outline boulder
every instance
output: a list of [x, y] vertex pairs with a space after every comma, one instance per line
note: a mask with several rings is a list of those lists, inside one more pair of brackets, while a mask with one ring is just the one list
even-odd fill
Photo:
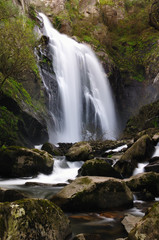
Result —
[[114, 164], [114, 169], [118, 172], [120, 173], [123, 178], [127, 178], [131, 176], [132, 175], [134, 170], [137, 166], [137, 163], [134, 161], [129, 160], [125, 160], [121, 159], [122, 157], [116, 162], [115, 166]]
[[150, 171], [154, 172], [159, 173], [159, 160], [152, 162], [145, 166], [145, 168], [144, 168], [146, 172], [152, 172]]
[[70, 148], [66, 154], [66, 157], [68, 161], [85, 161], [89, 159], [90, 159], [90, 155], [92, 151], [92, 148], [88, 142], [79, 142], [77, 143], [76, 143]]
[[143, 217], [137, 216], [135, 216], [131, 214], [127, 214], [122, 221], [123, 226], [124, 224], [125, 229], [127, 232], [128, 233], [135, 227], [136, 223], [138, 223], [141, 219]]
[[88, 160], [84, 163], [79, 171], [79, 175], [84, 176], [103, 176], [110, 177], [121, 178], [121, 175], [110, 165], [109, 160], [105, 159], [95, 158], [97, 159]]
[[155, 150], [154, 145], [152, 139], [147, 135], [145, 135], [140, 138], [125, 152], [121, 158], [121, 160], [132, 160], [139, 162], [143, 162], [150, 158], [151, 157], [154, 150]]
[[41, 239], [46, 240], [63, 240], [71, 233], [70, 224], [68, 218], [64, 214], [61, 209], [60, 209], [48, 200], [36, 199], [24, 199], [26, 200], [21, 200], [9, 203], [0, 203], [0, 222], [1, 224], [0, 239], [4, 240], [5, 239], [15, 240], [19, 239], [23, 240], [32, 239], [37, 240]]
[[0, 202], [10, 202], [22, 199], [27, 198], [27, 197], [28, 196], [23, 193], [17, 190], [11, 189], [6, 189], [0, 188]]
[[43, 150], [54, 156], [58, 156], [62, 155], [59, 149], [53, 144], [46, 142], [48, 143], [43, 144], [42, 148], [40, 149]]
[[153, 207], [149, 210], [148, 211], [148, 212], [136, 225], [131, 231], [128, 235], [128, 240], [137, 240], [141, 239], [142, 240], [151, 240], [149, 239], [157, 240], [159, 235], [159, 230], [158, 226], [159, 218], [159, 203], [155, 203]]
[[114, 168], [118, 171], [120, 172], [123, 177], [130, 177], [137, 166], [137, 162], [143, 162], [148, 160], [151, 156], [154, 150], [154, 146], [153, 142], [149, 136], [147, 135], [145, 135], [140, 138], [126, 151], [115, 165]]
[[148, 194], [150, 193], [154, 195], [152, 196], [158, 196], [159, 194], [159, 174], [157, 173], [151, 172], [147, 172], [149, 173], [144, 173], [138, 174], [134, 176], [130, 177], [132, 178], [126, 179], [124, 180], [127, 185], [131, 190], [132, 191], [136, 192], [140, 192], [144, 194], [146, 193]]
[[51, 200], [58, 205], [63, 209], [69, 211], [82, 211], [99, 210], [119, 208], [123, 207], [124, 208], [131, 207], [133, 203], [133, 196], [130, 190], [123, 181], [114, 178], [102, 177], [92, 177], [94, 176], [88, 177], [80, 177], [75, 180], [70, 184], [65, 187], [58, 193], [51, 198]]
[[3, 177], [13, 177], [11, 178], [20, 177], [27, 177], [36, 175], [40, 172], [45, 174], [49, 174], [52, 172], [53, 168], [54, 161], [51, 155], [44, 151], [36, 149], [30, 149], [19, 147], [11, 146], [11, 147], [0, 149], [0, 176]]

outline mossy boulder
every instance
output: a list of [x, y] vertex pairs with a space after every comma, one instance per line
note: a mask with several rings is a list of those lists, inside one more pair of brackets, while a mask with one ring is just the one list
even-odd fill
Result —
[[58, 156], [62, 155], [62, 154], [58, 148], [53, 144], [46, 142], [48, 143], [43, 144], [42, 148], [40, 149], [43, 150], [54, 156]]
[[148, 210], [147, 214], [141, 219], [131, 231], [128, 236], [128, 240], [151, 240], [149, 239], [157, 240], [159, 235], [159, 230], [158, 226], [159, 222], [159, 203], [155, 203], [153, 207], [152, 208]]
[[37, 240], [41, 239], [46, 240], [64, 240], [71, 232], [69, 221], [60, 208], [59, 208], [49, 201], [40, 199], [29, 199], [25, 200], [21, 200], [9, 203], [0, 203], [0, 239], [3, 240], [7, 239], [14, 240], [20, 239], [23, 240], [32, 239]]
[[128, 160], [128, 159], [137, 161], [138, 162], [143, 162], [150, 158], [155, 148], [152, 140], [148, 135], [144, 135], [135, 142], [125, 153], [121, 158], [121, 160]]
[[148, 135], [145, 135], [140, 138], [126, 151], [115, 165], [114, 168], [119, 172], [120, 172], [123, 177], [130, 177], [137, 166], [137, 162], [143, 162], [148, 160], [151, 156], [155, 148], [152, 140]]
[[36, 149], [31, 149], [13, 146], [6, 148], [1, 148], [0, 151], [0, 176], [3, 177], [11, 177], [15, 178], [16, 177], [27, 177], [36, 175], [39, 173], [49, 174], [52, 172], [53, 168], [54, 161], [51, 155], [44, 151]]
[[82, 166], [80, 170], [79, 171], [79, 175], [84, 176], [103, 176], [110, 177], [121, 178], [121, 175], [112, 167], [107, 159], [100, 159], [96, 158], [96, 159], [87, 160]]
[[90, 159], [90, 155], [92, 151], [92, 148], [88, 142], [79, 142], [77, 143], [76, 143], [70, 148], [66, 154], [66, 157], [68, 161], [85, 161], [89, 159]]
[[125, 179], [125, 182], [130, 189], [134, 192], [139, 192], [145, 195], [152, 194], [154, 197], [159, 196], [159, 174], [157, 173], [151, 172], [147, 172], [149, 173], [143, 173], [135, 175], [128, 179]]
[[133, 197], [132, 193], [125, 183], [121, 180], [113, 178], [103, 177], [96, 177], [91, 176], [87, 177], [80, 177], [75, 180], [70, 184], [65, 187], [58, 193], [51, 198], [51, 200], [58, 205], [63, 209], [69, 211], [80, 211], [101, 210], [119, 208], [124, 207], [122, 208], [127, 208], [132, 206], [133, 202]]
[[0, 188], [0, 202], [10, 202], [26, 198], [28, 197], [27, 195], [17, 190], [12, 189], [8, 189]]

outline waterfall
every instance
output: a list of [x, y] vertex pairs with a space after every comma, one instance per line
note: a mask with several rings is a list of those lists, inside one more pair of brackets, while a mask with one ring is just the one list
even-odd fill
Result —
[[[113, 99], [109, 82], [103, 69], [97, 58], [91, 49], [91, 48], [83, 44], [79, 43], [65, 35], [58, 32], [52, 25], [48, 19], [43, 13], [39, 14], [43, 21], [43, 34], [49, 38], [49, 54], [51, 55], [53, 66], [52, 65], [56, 78], [56, 84], [54, 83], [55, 90], [51, 93], [57, 96], [51, 97], [50, 110], [54, 124], [53, 125], [52, 130], [50, 126], [50, 142], [73, 142], [90, 139], [90, 138], [95, 139], [101, 138], [108, 139], [115, 139], [117, 136], [117, 128], [115, 108], [114, 106]], [[45, 84], [49, 90], [49, 86], [44, 77]]]

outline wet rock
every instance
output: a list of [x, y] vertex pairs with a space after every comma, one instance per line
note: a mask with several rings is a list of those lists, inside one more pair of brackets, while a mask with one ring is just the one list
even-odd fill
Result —
[[45, 145], [44, 143], [41, 149], [45, 151], [54, 156], [58, 156], [62, 155], [58, 148], [53, 144], [49, 143], [45, 143]]
[[69, 211], [81, 211], [98, 210], [120, 208], [122, 207], [125, 208], [132, 206], [133, 200], [133, 196], [130, 190], [123, 181], [114, 178], [100, 177], [79, 177], [70, 184], [62, 189], [62, 190], [51, 198], [51, 200], [58, 205], [63, 209]]
[[159, 133], [156, 133], [152, 138], [152, 139], [156, 145], [159, 141]]
[[58, 148], [62, 154], [63, 155], [65, 155], [69, 150], [72, 146], [74, 144], [70, 143], [58, 143], [59, 147]]
[[27, 198], [27, 195], [23, 193], [20, 192], [20, 191], [12, 189], [6, 189], [0, 188], [0, 202], [10, 202], [22, 199]]
[[19, 147], [11, 146], [11, 147], [0, 149], [0, 176], [3, 177], [14, 177], [12, 178], [19, 177], [27, 177], [36, 175], [40, 172], [45, 174], [49, 174], [52, 172], [53, 168], [54, 161], [51, 155], [44, 151], [36, 149], [30, 149]]
[[159, 203], [156, 203], [148, 212], [136, 225], [131, 231], [128, 235], [128, 240], [140, 240], [138, 239], [145, 240], [151, 240], [149, 239], [157, 240], [159, 235], [158, 223], [159, 221]]
[[61, 209], [60, 209], [48, 200], [32, 199], [25, 200], [21, 200], [10, 203], [0, 203], [0, 221], [1, 225], [0, 238], [4, 240], [7, 235], [7, 239], [19, 239], [23, 240], [32, 239], [37, 240], [41, 239], [46, 240], [64, 240], [71, 232], [69, 221], [67, 217], [64, 214]]
[[96, 158], [96, 159], [89, 160], [84, 163], [79, 171], [79, 175], [84, 176], [103, 176], [110, 177], [121, 178], [121, 176], [110, 164], [107, 160], [108, 159], [100, 159]]
[[154, 196], [158, 196], [159, 194], [159, 175], [158, 173], [150, 172], [148, 173], [144, 173], [138, 174], [134, 176], [130, 177], [132, 178], [126, 179], [124, 180], [127, 185], [131, 190], [135, 192], [139, 192], [145, 194], [147, 193], [148, 195], [149, 193], [152, 194]]
[[90, 155], [92, 151], [92, 148], [88, 142], [77, 142], [79, 143], [75, 143], [68, 151], [66, 155], [67, 160], [72, 161], [85, 161], [89, 159], [90, 159]]
[[136, 216], [129, 214], [127, 214], [122, 221], [122, 223], [124, 226], [128, 234], [135, 226], [137, 222], [138, 223], [141, 219], [143, 217]]
[[150, 171], [154, 172], [159, 173], [159, 160], [155, 161], [154, 161], [145, 166], [145, 168], [144, 168], [146, 172], [152, 172]]
[[84, 234], [82, 233], [77, 235], [71, 240], [93, 240], [91, 239], [96, 240], [101, 240], [101, 236], [98, 234]]
[[154, 145], [152, 140], [148, 135], [144, 135], [135, 142], [125, 153], [121, 158], [121, 160], [128, 160], [128, 159], [137, 161], [138, 162], [146, 161], [152, 154], [154, 150]]
[[147, 135], [145, 135], [140, 138], [126, 151], [115, 165], [114, 168], [119, 172], [120, 172], [123, 177], [130, 177], [132, 174], [137, 165], [137, 162], [141, 162], [145, 161], [150, 158], [154, 150], [154, 146], [153, 142], [149, 136]]
[[122, 157], [116, 162], [115, 166], [114, 164], [114, 169], [118, 172], [120, 173], [123, 178], [126, 178], [131, 176], [135, 168], [137, 167], [137, 164], [134, 160], [132, 163], [132, 161], [128, 159], [129, 160], [125, 160], [121, 159]]

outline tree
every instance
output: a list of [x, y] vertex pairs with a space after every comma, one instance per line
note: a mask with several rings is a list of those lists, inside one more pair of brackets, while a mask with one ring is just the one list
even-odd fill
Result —
[[29, 69], [36, 70], [37, 68], [34, 53], [34, 49], [36, 42], [36, 38], [33, 32], [33, 27], [32, 22], [25, 17], [23, 16], [18, 15], [18, 16], [5, 19], [4, 21], [4, 19], [0, 21], [0, 73], [1, 71], [0, 80], [0, 91], [7, 78], [11, 77], [16, 78], [22, 75], [27, 70], [31, 70]]

